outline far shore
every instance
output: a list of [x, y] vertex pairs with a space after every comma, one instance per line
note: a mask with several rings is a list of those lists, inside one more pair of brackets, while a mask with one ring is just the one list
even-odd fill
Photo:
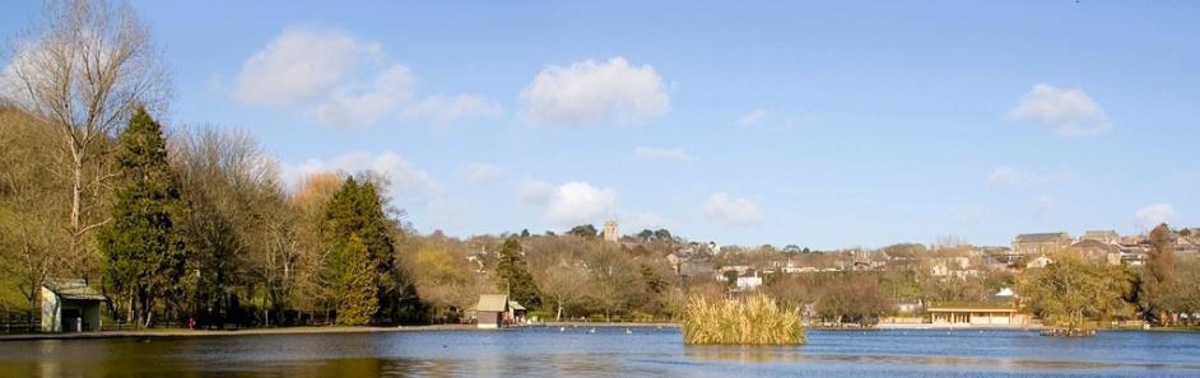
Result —
[[[375, 333], [429, 331], [469, 331], [479, 329], [473, 324], [436, 324], [430, 325], [395, 326], [391, 327], [351, 326], [312, 326], [269, 328], [251, 328], [239, 330], [215, 330], [172, 328], [154, 328], [150, 329], [69, 333], [35, 333], [0, 335], [0, 341], [66, 340], [126, 338], [175, 338], [267, 335], [337, 334]], [[525, 327], [573, 327], [678, 328], [680, 324], [672, 323], [621, 323], [599, 322], [541, 322], [526, 325], [514, 326], [513, 330]]]
[[893, 330], [1039, 330], [1043, 328], [1042, 324], [1019, 325], [1002, 325], [980, 324], [961, 324], [939, 323], [879, 323], [872, 328], [876, 329]]
[[680, 323], [658, 322], [649, 322], [643, 323], [631, 322], [627, 323], [621, 322], [591, 322], [568, 321], [564, 322], [540, 322], [526, 325], [532, 327], [596, 327], [641, 328], [676, 328], [680, 327]]
[[235, 336], [266, 335], [339, 334], [426, 331], [456, 331], [477, 329], [474, 325], [447, 324], [429, 325], [399, 326], [388, 327], [350, 326], [313, 326], [270, 328], [255, 328], [239, 330], [212, 330], [177, 328], [165, 328], [134, 330], [107, 331], [72, 333], [39, 333], [0, 335], [0, 341], [51, 340], [99, 339], [114, 338], [169, 338], [192, 337]]
[[[120, 338], [141, 339], [269, 335], [343, 334], [405, 332], [458, 331], [472, 331], [478, 328], [473, 324], [435, 324], [430, 325], [395, 326], [389, 327], [354, 326], [312, 326], [269, 328], [257, 328], [238, 330], [214, 330], [171, 328], [70, 333], [48, 333], [0, 334], [0, 341], [64, 340], [111, 339]], [[1040, 324], [1022, 326], [1012, 325], [988, 325], [913, 323], [880, 323], [872, 327], [826, 327], [818, 325], [805, 326], [807, 330], [851, 331], [886, 330], [944, 330], [948, 331], [1021, 330], [1040, 330], [1045, 328]], [[572, 321], [568, 322], [541, 322], [515, 326], [510, 329], [533, 328], [679, 328], [680, 323], [658, 322], [649, 323], [585, 322]], [[1102, 329], [1102, 331], [1163, 332], [1200, 332], [1200, 327], [1192, 326], [1171, 326], [1146, 329], [1130, 327], [1121, 327]]]

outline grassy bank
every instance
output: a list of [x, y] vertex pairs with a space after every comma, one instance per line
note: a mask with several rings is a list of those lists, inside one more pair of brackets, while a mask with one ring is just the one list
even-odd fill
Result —
[[689, 300], [683, 325], [683, 335], [685, 344], [692, 345], [799, 345], [805, 342], [804, 329], [797, 309], [778, 306], [771, 298], [761, 295], [757, 295], [744, 300], [726, 300], [710, 301], [701, 297], [694, 297]]

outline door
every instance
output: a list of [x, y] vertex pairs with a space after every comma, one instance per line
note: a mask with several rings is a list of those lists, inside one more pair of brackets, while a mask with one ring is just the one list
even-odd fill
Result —
[[81, 321], [82, 313], [80, 309], [71, 308], [71, 309], [62, 309], [61, 326], [62, 332], [75, 332], [79, 330], [77, 327]]

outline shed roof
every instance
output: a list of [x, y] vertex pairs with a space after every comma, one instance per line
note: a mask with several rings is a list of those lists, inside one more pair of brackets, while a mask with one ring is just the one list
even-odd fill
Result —
[[481, 295], [478, 303], [476, 307], [477, 311], [492, 312], [503, 312], [507, 310], [508, 299], [506, 295], [486, 295]]
[[518, 302], [516, 301], [508, 301], [508, 305], [514, 310], [518, 310], [522, 311], [527, 309]]
[[106, 301], [107, 297], [95, 289], [88, 286], [86, 279], [47, 278], [43, 283], [43, 286], [50, 290], [63, 299], [74, 300], [97, 301]]

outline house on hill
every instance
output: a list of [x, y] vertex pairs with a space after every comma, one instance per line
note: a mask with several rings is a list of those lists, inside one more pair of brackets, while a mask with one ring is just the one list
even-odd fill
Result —
[[1110, 244], [1114, 245], [1120, 243], [1120, 235], [1114, 230], [1087, 230], [1080, 238], [1080, 242], [1090, 240], [1100, 242], [1106, 244]]
[[87, 279], [73, 279], [52, 278], [44, 280], [40, 290], [41, 304], [41, 328], [43, 333], [99, 331], [102, 327], [101, 312], [102, 305], [108, 301], [107, 297], [95, 289], [89, 286]]
[[1012, 247], [1013, 251], [1021, 255], [1030, 256], [1050, 255], [1058, 252], [1070, 246], [1073, 241], [1069, 234], [1065, 232], [1020, 234], [1015, 237], [1012, 242]]
[[1121, 249], [1115, 244], [1111, 244], [1093, 239], [1085, 239], [1073, 244], [1064, 250], [1068, 253], [1073, 254], [1086, 260], [1095, 263], [1110, 265], [1121, 265]]

